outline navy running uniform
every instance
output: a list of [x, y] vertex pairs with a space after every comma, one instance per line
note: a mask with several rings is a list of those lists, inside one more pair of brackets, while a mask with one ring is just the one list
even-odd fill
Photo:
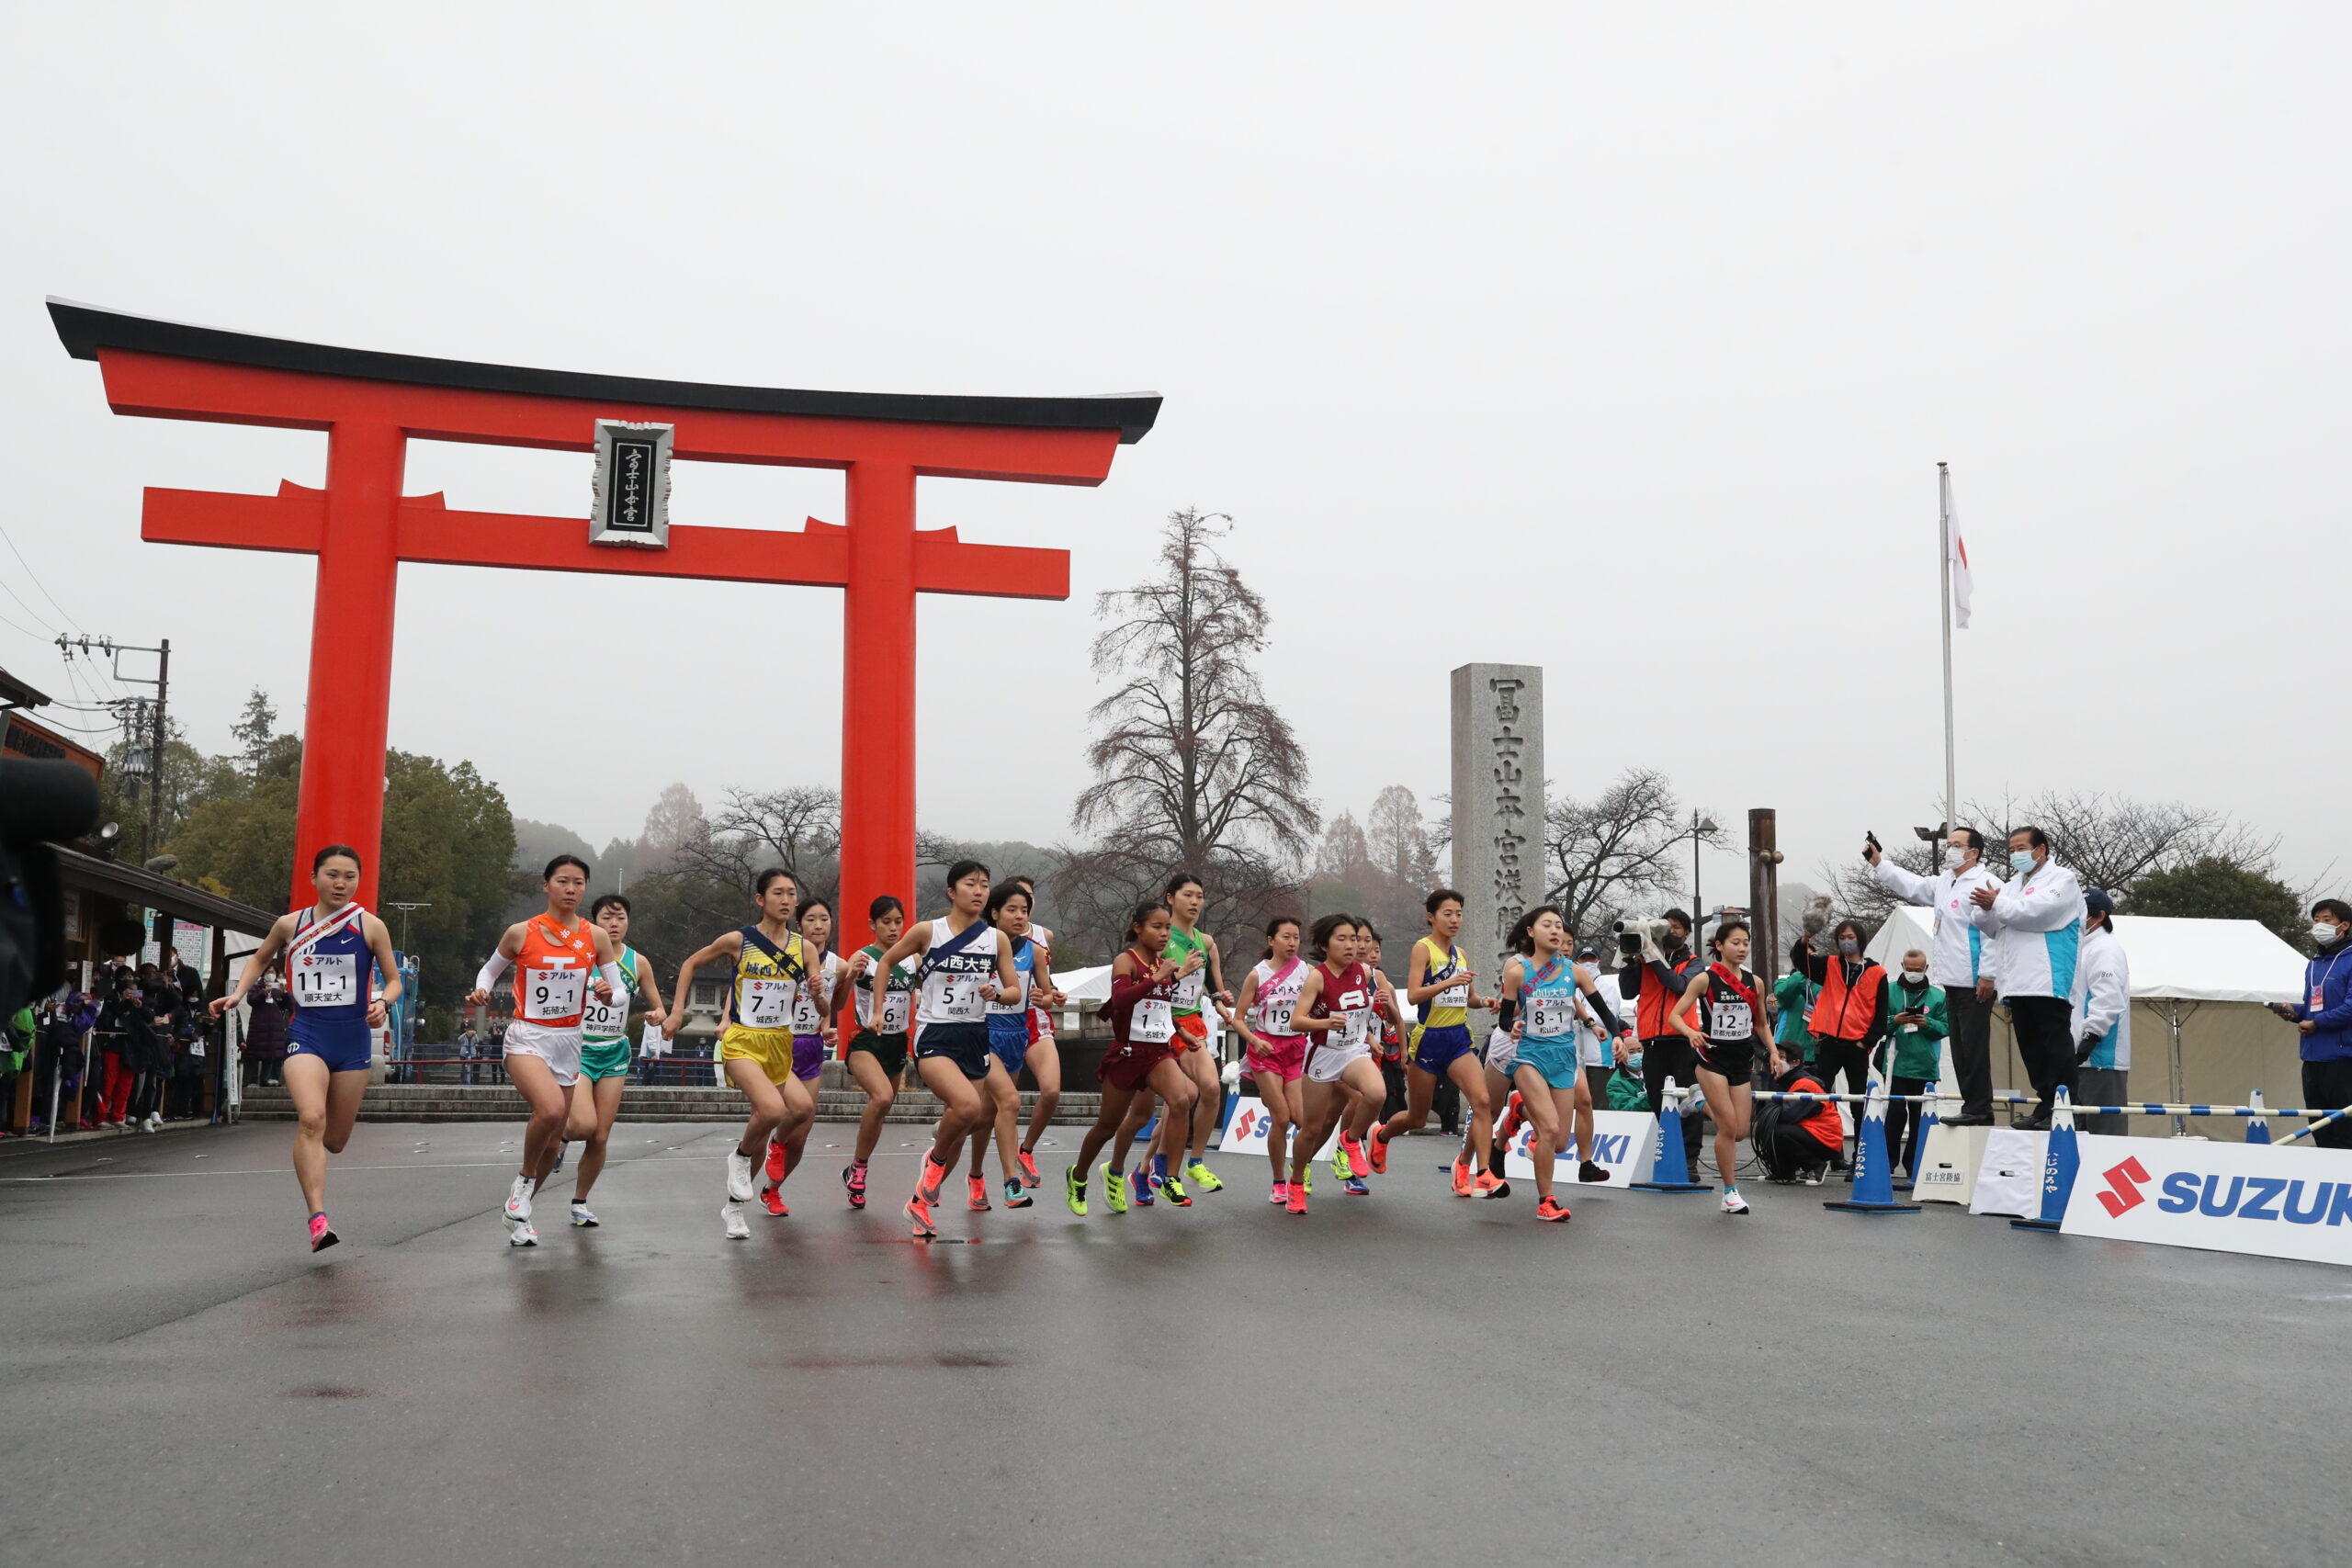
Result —
[[368, 1019], [374, 959], [365, 940], [362, 908], [354, 901], [321, 921], [314, 908], [303, 911], [285, 956], [295, 1011], [288, 1033], [287, 1055], [314, 1055], [334, 1072], [368, 1070], [372, 1064], [372, 1034]]

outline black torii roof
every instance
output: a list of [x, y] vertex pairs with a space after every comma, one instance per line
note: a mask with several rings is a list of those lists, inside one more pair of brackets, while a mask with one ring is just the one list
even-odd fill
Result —
[[51, 298], [47, 305], [62, 344], [75, 358], [95, 359], [100, 347], [245, 367], [471, 390], [759, 413], [1037, 429], [1118, 430], [1121, 444], [1134, 444], [1152, 428], [1163, 399], [1156, 393], [1058, 398], [872, 393], [755, 388], [511, 367], [301, 343], [122, 313]]

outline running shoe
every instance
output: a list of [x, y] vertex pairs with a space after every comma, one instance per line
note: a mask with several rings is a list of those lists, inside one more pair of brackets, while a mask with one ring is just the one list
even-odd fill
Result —
[[903, 1211], [910, 1220], [913, 1240], [926, 1240], [933, 1238], [936, 1233], [933, 1219], [930, 1203], [919, 1190], [905, 1205]]
[[1472, 1195], [1474, 1173], [1473, 1164], [1466, 1152], [1457, 1157], [1452, 1168], [1452, 1190], [1456, 1197], [1467, 1197]]
[[1572, 1217], [1569, 1209], [1559, 1203], [1555, 1197], [1546, 1197], [1540, 1201], [1534, 1216], [1540, 1221], [1561, 1223], [1566, 1222]]
[[1606, 1168], [1591, 1160], [1582, 1160], [1579, 1166], [1577, 1181], [1585, 1183], [1599, 1183], [1608, 1181], [1610, 1174]]
[[1078, 1217], [1085, 1217], [1088, 1212], [1085, 1181], [1081, 1179], [1078, 1168], [1072, 1165], [1066, 1172], [1066, 1201], [1071, 1213]]
[[1105, 1200], [1112, 1213], [1124, 1213], [1130, 1207], [1125, 1178], [1116, 1168], [1105, 1168]]
[[862, 1210], [865, 1205], [867, 1168], [865, 1162], [854, 1162], [842, 1168], [842, 1178], [851, 1208]]
[[1033, 1190], [1043, 1186], [1043, 1182], [1032, 1151], [1025, 1148], [1017, 1149], [1016, 1157], [1024, 1187]]
[[1311, 1196], [1312, 1187], [1312, 1161], [1306, 1167], [1303, 1180], [1296, 1185], [1296, 1190], [1303, 1195]]
[[989, 1210], [991, 1206], [985, 1179], [978, 1175], [968, 1178], [967, 1190], [967, 1208], [974, 1212], [982, 1212]]
[[926, 1204], [937, 1201], [944, 1180], [948, 1173], [948, 1167], [938, 1163], [931, 1155], [925, 1154], [918, 1192]]
[[1509, 1181], [1489, 1171], [1479, 1171], [1473, 1185], [1473, 1195], [1483, 1200], [1498, 1199], [1507, 1197], [1510, 1192]]
[[1524, 1106], [1521, 1093], [1514, 1089], [1508, 1096], [1504, 1115], [1496, 1129], [1497, 1137], [1506, 1144], [1519, 1130], [1524, 1118]]
[[1388, 1163], [1388, 1143], [1382, 1127], [1375, 1127], [1371, 1131], [1367, 1148], [1370, 1168], [1374, 1174], [1385, 1174]]
[[528, 1178], [518, 1176], [514, 1179], [502, 1211], [502, 1216], [510, 1232], [520, 1226], [526, 1226], [531, 1219], [532, 1183]]
[[509, 1242], [512, 1247], [536, 1247], [539, 1239], [538, 1235], [534, 1227], [526, 1222], [510, 1228]]
[[1302, 1185], [1292, 1185], [1286, 1201], [1286, 1213], [1302, 1216], [1307, 1213], [1307, 1201], [1306, 1190]]
[[1352, 1176], [1355, 1172], [1356, 1158], [1351, 1154], [1351, 1141], [1343, 1137], [1339, 1145], [1333, 1149], [1330, 1163], [1334, 1174], [1343, 1179]]
[[1343, 1183], [1343, 1190], [1350, 1195], [1369, 1195], [1371, 1190], [1368, 1181], [1362, 1176], [1351, 1176]]
[[1171, 1205], [1181, 1207], [1192, 1206], [1193, 1201], [1187, 1194], [1181, 1181], [1172, 1172], [1164, 1177], [1154, 1176], [1152, 1180], [1159, 1185], [1160, 1193]]
[[327, 1222], [326, 1216], [322, 1213], [311, 1215], [309, 1224], [309, 1231], [311, 1249], [314, 1253], [339, 1244], [339, 1237]]
[[1007, 1178], [1004, 1181], [1004, 1193], [1006, 1207], [1013, 1209], [1031, 1207], [1034, 1201], [1019, 1178]]
[[761, 1201], [767, 1213], [773, 1217], [786, 1217], [790, 1212], [781, 1198], [780, 1188], [771, 1186], [762, 1189]]
[[772, 1182], [780, 1184], [786, 1177], [786, 1151], [782, 1144], [772, 1140], [766, 1145], [764, 1156], [764, 1175]]
[[1193, 1160], [1184, 1168], [1184, 1177], [1195, 1184], [1204, 1192], [1215, 1192], [1220, 1190], [1224, 1185], [1221, 1179], [1202, 1160]]
[[555, 1161], [549, 1170], [548, 1179], [560, 1173], [563, 1168], [567, 1148], [565, 1145], [560, 1144]]
[[1153, 1206], [1156, 1202], [1155, 1180], [1147, 1168], [1138, 1167], [1126, 1178], [1135, 1206]]
[[730, 1202], [722, 1206], [721, 1214], [724, 1224], [724, 1235], [726, 1239], [736, 1240], [749, 1239], [751, 1233], [750, 1228], [740, 1205]]
[[752, 1158], [737, 1150], [730, 1150], [727, 1156], [727, 1196], [730, 1203], [739, 1205], [752, 1201], [756, 1197]]
[[597, 1228], [600, 1224], [600, 1221], [584, 1202], [575, 1199], [570, 1205], [570, 1220], [572, 1226], [582, 1228]]
[[1270, 1201], [1276, 1205], [1282, 1205], [1287, 1202], [1288, 1183], [1283, 1181], [1276, 1181], [1272, 1184], [1270, 1198]]
[[1736, 1187], [1728, 1187], [1724, 1190], [1721, 1204], [1722, 1212], [1728, 1215], [1745, 1215], [1751, 1212]]

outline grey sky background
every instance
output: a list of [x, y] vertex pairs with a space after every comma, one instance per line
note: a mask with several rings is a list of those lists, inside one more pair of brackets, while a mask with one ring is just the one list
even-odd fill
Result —
[[[1057, 839], [1081, 784], [1092, 595], [1148, 572], [1163, 513], [1186, 503], [1236, 515], [1228, 550], [1272, 607], [1266, 684], [1299, 728], [1325, 807], [1363, 813], [1384, 784], [1447, 789], [1446, 671], [1473, 658], [1544, 663], [1555, 787], [1589, 794], [1628, 763], [1655, 763], [1720, 816], [1777, 806], [1792, 874], [1927, 820], [1939, 789], [1934, 463], [1949, 459], [1977, 581], [1975, 627], [1958, 637], [1962, 794], [2103, 789], [2215, 805], [2281, 835], [2290, 878], [2347, 871], [2327, 801], [2341, 767], [2346, 328], [2346, 14], [2321, 6], [1172, 7], [10, 6], [10, 243], [0, 248], [0, 392], [14, 455], [6, 525], [62, 613], [0, 558], [0, 663], [61, 696], [76, 695], [37, 621], [175, 646], [175, 708], [212, 749], [255, 682], [300, 718], [312, 601], [308, 558], [139, 544], [142, 484], [260, 491], [322, 479], [323, 436], [116, 418], [49, 328], [43, 295], [292, 338], [488, 361], [762, 385], [996, 393], [1165, 392], [1160, 426], [1093, 490], [923, 481], [922, 525], [1074, 552], [1069, 603], [923, 600], [921, 804], [925, 826], [962, 837]], [[524, 815], [606, 837], [635, 832], [661, 787], [833, 782], [840, 763], [840, 601], [834, 592], [405, 567], [391, 743], [480, 765]], [[407, 487], [465, 507], [586, 513], [587, 457], [415, 444]], [[673, 522], [782, 526], [843, 514], [837, 474], [680, 464]], [[642, 181], [661, 193], [656, 231], [608, 227], [612, 193]], [[577, 722], [552, 727], [515, 706], [561, 685], [548, 655], [569, 659]], [[1707, 868], [1717, 892], [1745, 885], [1736, 856]]]

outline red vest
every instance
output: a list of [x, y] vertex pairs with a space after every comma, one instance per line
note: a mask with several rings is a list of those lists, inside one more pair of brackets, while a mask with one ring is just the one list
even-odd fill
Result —
[[1877, 1013], [1879, 1000], [1887, 981], [1887, 972], [1873, 961], [1865, 960], [1860, 974], [1849, 988], [1845, 977], [1845, 961], [1835, 955], [1826, 961], [1821, 992], [1807, 1020], [1807, 1030], [1817, 1038], [1858, 1043], [1865, 1038]]

